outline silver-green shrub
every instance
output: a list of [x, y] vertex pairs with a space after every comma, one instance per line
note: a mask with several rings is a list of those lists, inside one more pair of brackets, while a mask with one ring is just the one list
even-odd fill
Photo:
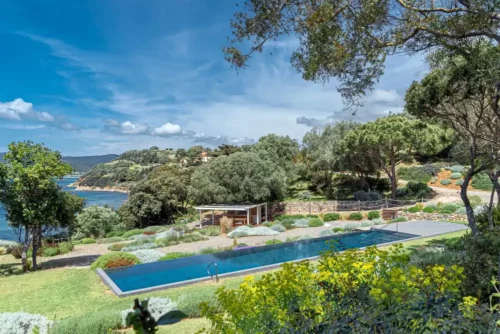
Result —
[[301, 228], [305, 228], [309, 227], [309, 219], [297, 219], [293, 224], [294, 227]]
[[334, 232], [330, 230], [324, 230], [322, 231], [321, 231], [319, 235], [322, 237], [334, 235]]
[[180, 232], [173, 229], [172, 229], [167, 230], [167, 231], [156, 234], [154, 237], [156, 240], [165, 239], [169, 241], [176, 240], [177, 240], [180, 238], [181, 234]]
[[362, 222], [361, 223], [361, 227], [370, 227], [374, 225], [375, 224], [371, 221], [364, 221]]
[[131, 252], [139, 250], [147, 249], [151, 249], [156, 248], [158, 247], [156, 243], [146, 243], [144, 244], [138, 245], [134, 245], [123, 247], [122, 250], [124, 252]]
[[358, 224], [350, 223], [348, 223], [343, 227], [344, 231], [348, 232], [353, 231], [358, 227]]
[[143, 263], [149, 263], [158, 261], [159, 259], [165, 255], [165, 254], [156, 250], [150, 249], [140, 249], [140, 250], [129, 252], [132, 254], [136, 255], [139, 260]]
[[228, 234], [229, 239], [230, 238], [238, 237], [253, 236], [270, 236], [277, 235], [280, 233], [279, 232], [272, 229], [264, 226], [260, 226], [252, 228], [247, 226], [240, 226]]
[[275, 231], [280, 232], [285, 232], [286, 230], [286, 229], [282, 224], [278, 223], [276, 224], [271, 226], [270, 228]]
[[383, 220], [384, 219], [379, 218], [375, 219], [374, 218], [371, 222], [375, 225], [383, 225], [387, 223]]
[[47, 318], [41, 315], [35, 314], [31, 314], [23, 312], [15, 312], [13, 313], [0, 313], [0, 333], [4, 334], [31, 334], [36, 328], [39, 334], [47, 334], [49, 329], [53, 325], [53, 321], [48, 320]]
[[462, 177], [462, 174], [458, 172], [455, 172], [451, 174], [450, 177], [450, 178], [454, 180], [459, 179], [463, 178]]
[[[164, 315], [173, 310], [177, 310], [177, 304], [168, 298], [155, 297], [151, 297], [148, 301], [148, 306], [147, 308], [153, 318], [157, 321]], [[128, 313], [133, 311], [132, 309], [133, 308], [121, 311], [122, 320], [122, 324], [126, 327], [126, 318]]]

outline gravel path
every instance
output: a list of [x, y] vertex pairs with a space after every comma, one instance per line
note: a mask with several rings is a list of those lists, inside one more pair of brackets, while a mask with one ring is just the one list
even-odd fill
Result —
[[[461, 200], [460, 196], [460, 192], [459, 190], [436, 187], [430, 186], [437, 195], [433, 200], [433, 201], [438, 200], [445, 202], [443, 199], [451, 198], [455, 200]], [[480, 197], [484, 203], [489, 203], [491, 194], [490, 192], [477, 190], [468, 190], [468, 196], [472, 195]], [[450, 202], [454, 200], [450, 200], [449, 202]]]

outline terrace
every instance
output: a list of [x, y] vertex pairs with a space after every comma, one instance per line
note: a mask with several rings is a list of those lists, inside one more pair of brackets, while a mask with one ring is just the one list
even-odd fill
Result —
[[[264, 221], [268, 220], [268, 203], [260, 203], [258, 204], [218, 204], [206, 205], [195, 207], [200, 213], [200, 229], [204, 225], [216, 225], [220, 224], [220, 219], [225, 216], [233, 220], [233, 225], [237, 226], [240, 225], [258, 225]], [[207, 218], [207, 210], [209, 216]]]

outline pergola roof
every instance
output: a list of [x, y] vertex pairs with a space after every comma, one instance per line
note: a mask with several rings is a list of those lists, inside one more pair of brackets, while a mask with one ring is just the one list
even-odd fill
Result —
[[200, 210], [226, 210], [243, 211], [247, 211], [253, 208], [265, 205], [268, 203], [260, 203], [258, 204], [220, 204], [204, 205], [195, 207], [195, 209]]

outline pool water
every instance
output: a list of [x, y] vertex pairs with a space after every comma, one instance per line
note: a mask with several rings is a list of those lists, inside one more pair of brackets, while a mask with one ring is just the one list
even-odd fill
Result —
[[[206, 267], [216, 261], [219, 275], [227, 274], [267, 266], [319, 256], [321, 252], [333, 247], [338, 251], [394, 242], [416, 237], [417, 235], [387, 231], [367, 231], [298, 241], [266, 246], [256, 247], [203, 255], [118, 268], [108, 269], [101, 273], [105, 281], [118, 295], [131, 294], [136, 290], [147, 289], [136, 293], [156, 289], [163, 286], [165, 287], [182, 285], [177, 283], [192, 280], [209, 278]], [[115, 287], [108, 283], [105, 275], [117, 286]], [[215, 275], [215, 267], [211, 265], [210, 272]]]

